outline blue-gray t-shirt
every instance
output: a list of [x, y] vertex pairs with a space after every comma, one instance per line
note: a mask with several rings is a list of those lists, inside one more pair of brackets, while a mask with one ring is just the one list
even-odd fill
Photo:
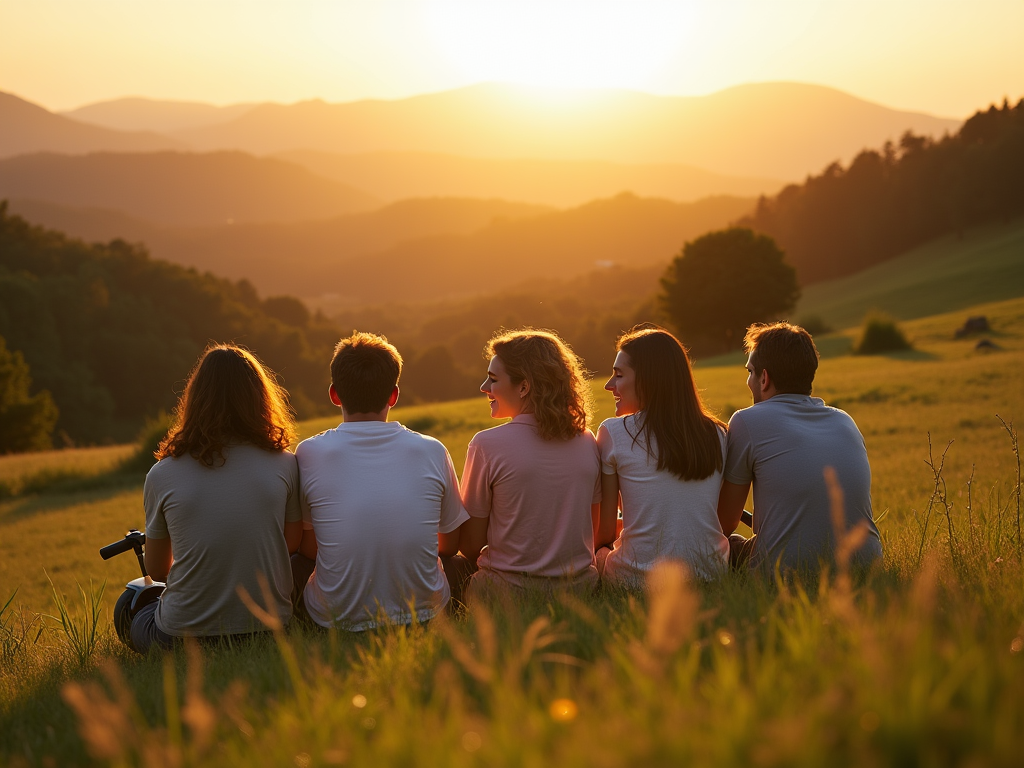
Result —
[[783, 568], [816, 568], [820, 560], [832, 561], [836, 544], [830, 500], [823, 472], [826, 467], [833, 466], [843, 492], [845, 524], [848, 530], [862, 521], [867, 525], [867, 538], [852, 560], [865, 565], [882, 556], [881, 540], [873, 520], [870, 493], [871, 474], [864, 440], [853, 419], [843, 411], [826, 405], [820, 398], [796, 394], [780, 394], [734, 413], [729, 423], [724, 480], [738, 485], [753, 484], [755, 542], [750, 567], [773, 567], [778, 560]]

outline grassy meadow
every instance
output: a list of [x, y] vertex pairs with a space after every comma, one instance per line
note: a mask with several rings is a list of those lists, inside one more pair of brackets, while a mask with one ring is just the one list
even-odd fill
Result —
[[[466, 614], [420, 627], [386, 629], [358, 635], [295, 629], [241, 647], [183, 648], [171, 655], [140, 658], [120, 647], [108, 622], [113, 601], [138, 568], [130, 554], [103, 563], [96, 550], [143, 523], [141, 481], [127, 482], [112, 470], [131, 447], [79, 450], [0, 458], [0, 603], [15, 595], [0, 617], [0, 762], [12, 765], [448, 765], [938, 765], [1020, 765], [1024, 757], [1024, 585], [1020, 509], [1020, 456], [999, 416], [1018, 431], [1024, 420], [1024, 298], [967, 307], [902, 323], [914, 349], [885, 357], [850, 355], [856, 328], [824, 337], [815, 393], [852, 414], [865, 436], [873, 470], [873, 501], [886, 552], [884, 566], [862, 579], [839, 573], [812, 583], [765, 582], [739, 574], [712, 585], [693, 585], [670, 565], [658, 572], [647, 595], [613, 592], [587, 598], [533, 595], [520, 602], [475, 604]], [[482, 399], [396, 409], [392, 417], [444, 441], [461, 471], [471, 434], [493, 425]], [[699, 363], [696, 376], [708, 402], [723, 418], [749, 403], [742, 358], [737, 355]], [[977, 337], [955, 341], [954, 331], [970, 313], [988, 316], [996, 349], [976, 350]], [[611, 399], [599, 389], [612, 355], [594, 362], [598, 421], [612, 414]], [[302, 423], [303, 437], [335, 425], [328, 419]], [[52, 591], [67, 598], [64, 622]]]

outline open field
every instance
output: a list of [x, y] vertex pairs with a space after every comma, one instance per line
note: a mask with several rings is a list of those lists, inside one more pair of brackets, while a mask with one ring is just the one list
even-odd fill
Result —
[[[852, 588], [844, 579], [803, 590], [734, 577], [695, 590], [666, 575], [661, 596], [604, 595], [583, 600], [528, 599], [521, 604], [474, 608], [466, 618], [357, 636], [300, 632], [242, 649], [204, 650], [205, 675], [186, 685], [187, 653], [180, 650], [166, 667], [158, 656], [140, 660], [119, 648], [107, 626], [110, 606], [137, 566], [128, 555], [104, 564], [95, 550], [142, 522], [141, 487], [115, 486], [24, 495], [0, 502], [0, 602], [19, 589], [3, 625], [31, 622], [25, 646], [3, 657], [0, 691], [0, 762], [59, 765], [87, 762], [149, 765], [284, 764], [597, 765], [690, 763], [727, 765], [1018, 764], [1024, 749], [1024, 587], [1016, 487], [1020, 465], [997, 415], [1019, 427], [1024, 421], [1024, 299], [1013, 299], [904, 323], [915, 350], [882, 358], [844, 355], [854, 330], [825, 338], [815, 393], [851, 412], [864, 433], [873, 467], [873, 498], [886, 549], [885, 569]], [[57, 622], [32, 615], [53, 612], [45, 571], [60, 591], [76, 598], [77, 586], [107, 582], [98, 646], [83, 665], [75, 659]], [[396, 409], [394, 417], [446, 442], [460, 472], [469, 436], [493, 424], [481, 399]], [[750, 401], [739, 356], [701, 364], [696, 375], [709, 403], [724, 417]], [[984, 353], [952, 334], [968, 314], [986, 314], [998, 349]], [[936, 484], [926, 461], [930, 433], [936, 460], [951, 439], [943, 473], [949, 506], [930, 504]], [[85, 682], [69, 694], [79, 703], [77, 719], [60, 696], [67, 679]], [[58, 468], [66, 455], [37, 455], [31, 472]], [[3, 459], [0, 478], [28, 472], [13, 459]], [[334, 425], [333, 419], [303, 423], [303, 437]], [[610, 398], [598, 390], [599, 420], [610, 415]], [[103, 655], [113, 657], [113, 679], [95, 665]], [[77, 722], [87, 723], [92, 737], [87, 746], [77, 735]], [[123, 752], [109, 734], [123, 732]]]

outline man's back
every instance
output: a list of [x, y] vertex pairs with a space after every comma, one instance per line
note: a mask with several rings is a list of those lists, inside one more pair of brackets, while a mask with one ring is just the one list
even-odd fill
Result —
[[461, 505], [454, 469], [447, 451], [438, 441], [408, 430], [397, 422], [353, 421], [304, 441], [297, 449], [304, 521], [312, 524], [318, 547], [315, 573], [304, 593], [307, 610], [323, 626], [336, 622], [346, 629], [359, 630], [376, 626], [375, 616], [381, 609], [393, 623], [408, 623], [413, 608], [419, 620], [431, 619], [449, 600], [449, 589], [438, 560], [438, 532], [453, 532], [467, 517]]
[[773, 566], [778, 559], [787, 568], [816, 567], [820, 559], [830, 560], [836, 543], [828, 492], [823, 475], [824, 467], [833, 467], [843, 491], [847, 530], [862, 520], [868, 525], [868, 539], [855, 556], [855, 562], [867, 563], [881, 556], [881, 544], [872, 517], [870, 494], [870, 468], [863, 439], [854, 421], [845, 412], [825, 405], [821, 399], [799, 394], [779, 394], [735, 413], [730, 421], [725, 480], [740, 486], [753, 481], [756, 541], [751, 559], [751, 567]]

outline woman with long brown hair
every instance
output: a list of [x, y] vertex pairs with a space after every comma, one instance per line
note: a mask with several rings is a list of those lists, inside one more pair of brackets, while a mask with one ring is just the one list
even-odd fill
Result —
[[489, 399], [492, 418], [511, 418], [511, 422], [476, 434], [470, 443], [461, 485], [464, 505], [471, 518], [460, 529], [461, 552], [480, 568], [472, 583], [487, 581], [522, 587], [528, 583], [547, 585], [564, 582], [586, 589], [596, 585], [597, 574], [594, 557], [593, 528], [600, 499], [600, 461], [595, 437], [588, 427], [592, 412], [591, 393], [579, 360], [558, 336], [547, 331], [524, 330], [500, 334], [490, 341], [484, 353], [489, 359], [487, 377], [480, 389]]
[[260, 580], [265, 577], [272, 603], [264, 607], [286, 621], [291, 617], [291, 574], [289, 553], [297, 548], [302, 530], [297, 467], [294, 455], [287, 450], [295, 440], [294, 424], [283, 388], [252, 353], [233, 345], [213, 345], [206, 349], [190, 376], [175, 411], [174, 423], [154, 454], [158, 460], [146, 477], [144, 492], [146, 520], [145, 564], [150, 575], [167, 586], [159, 600], [136, 613], [131, 626], [132, 645], [143, 654], [154, 644], [169, 648], [176, 638], [246, 635], [262, 629], [238, 594], [241, 589], [263, 603]]
[[[612, 375], [604, 387], [615, 397], [615, 417], [604, 421], [597, 432], [602, 460], [602, 502], [597, 534], [599, 568], [606, 583], [642, 586], [646, 574], [658, 559], [682, 559], [700, 578], [713, 579], [726, 568], [729, 548], [717, 518], [717, 504], [722, 483], [726, 426], [706, 408], [695, 385], [688, 355], [680, 342], [670, 332], [652, 327], [629, 331], [619, 339]], [[622, 532], [616, 537], [616, 523], [621, 499]]]

